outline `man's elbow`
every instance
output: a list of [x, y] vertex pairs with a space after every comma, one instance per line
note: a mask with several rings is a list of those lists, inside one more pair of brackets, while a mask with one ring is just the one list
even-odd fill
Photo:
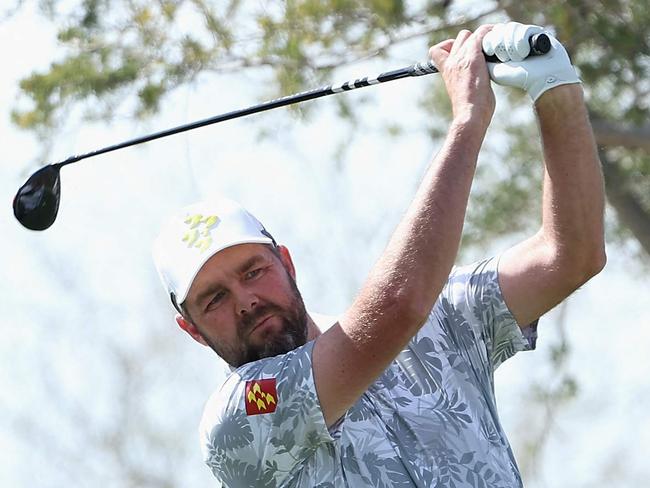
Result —
[[400, 318], [400, 323], [409, 328], [414, 334], [425, 323], [429, 316], [435, 300], [432, 300], [431, 296], [423, 293], [415, 293], [411, 291], [407, 294], [399, 292], [395, 298], [394, 315]]
[[602, 240], [594, 242], [583, 241], [578, 244], [574, 243], [572, 244], [562, 243], [565, 245], [552, 245], [547, 248], [549, 254], [547, 254], [550, 263], [549, 267], [557, 271], [563, 278], [567, 287], [572, 290], [579, 288], [599, 273], [605, 267], [607, 259], [604, 242]]
[[607, 257], [604, 245], [596, 249], [585, 250], [573, 259], [573, 265], [570, 267], [574, 270], [573, 274], [576, 282], [576, 287], [580, 287], [603, 270], [607, 261]]
[[598, 251], [594, 253], [592, 258], [588, 259], [585, 269], [587, 276], [586, 281], [598, 274], [603, 270], [607, 262], [607, 257], [606, 252], [604, 244]]

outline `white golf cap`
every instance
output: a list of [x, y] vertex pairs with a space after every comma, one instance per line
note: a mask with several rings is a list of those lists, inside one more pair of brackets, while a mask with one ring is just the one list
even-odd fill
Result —
[[274, 239], [257, 219], [237, 203], [224, 197], [217, 197], [185, 207], [170, 218], [155, 241], [153, 248], [153, 257], [159, 276], [177, 310], [180, 304], [184, 302], [194, 279], [204, 264], [219, 251], [238, 244], [248, 243], [275, 244]]

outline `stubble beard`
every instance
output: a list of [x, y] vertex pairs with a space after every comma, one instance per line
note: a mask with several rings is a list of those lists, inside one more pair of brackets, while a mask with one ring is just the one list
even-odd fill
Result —
[[[217, 343], [205, 335], [203, 337], [211, 348], [225, 361], [231, 366], [236, 368], [250, 362], [265, 358], [284, 354], [305, 344], [307, 340], [307, 314], [304, 302], [295, 282], [292, 277], [288, 275], [292, 294], [289, 306], [285, 307], [272, 303], [260, 304], [249, 314], [240, 319], [237, 324], [237, 344], [230, 345]], [[269, 330], [263, 332], [255, 343], [251, 339], [250, 333], [260, 319], [270, 314], [274, 315], [280, 319], [281, 325], [278, 331]]]

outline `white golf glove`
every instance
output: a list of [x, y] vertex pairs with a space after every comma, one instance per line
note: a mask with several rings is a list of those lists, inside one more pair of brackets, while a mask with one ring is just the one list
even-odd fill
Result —
[[485, 55], [496, 55], [503, 63], [487, 63], [491, 79], [499, 85], [525, 89], [534, 102], [547, 90], [566, 84], [581, 83], [576, 71], [572, 64], [566, 51], [560, 42], [547, 32], [551, 45], [550, 51], [544, 55], [525, 57], [530, 53], [529, 37], [544, 31], [540, 26], [526, 25], [515, 22], [511, 22], [503, 24], [496, 24], [493, 28], [484, 38], [482, 44]]

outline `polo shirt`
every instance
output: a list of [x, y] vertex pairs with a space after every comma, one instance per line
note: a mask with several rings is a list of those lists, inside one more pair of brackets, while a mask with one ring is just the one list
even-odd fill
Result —
[[233, 488], [344, 488], [444, 487], [455, 488], [510, 488], [522, 486], [519, 470], [497, 413], [493, 374], [497, 367], [517, 352], [535, 348], [537, 321], [523, 329], [519, 327], [504, 301], [498, 280], [498, 257], [453, 269], [426, 322], [396, 358], [337, 423], [328, 429], [324, 421], [312, 373], [313, 340], [285, 354], [248, 363], [233, 371], [207, 402], [200, 427], [201, 444], [205, 462], [224, 487]]

